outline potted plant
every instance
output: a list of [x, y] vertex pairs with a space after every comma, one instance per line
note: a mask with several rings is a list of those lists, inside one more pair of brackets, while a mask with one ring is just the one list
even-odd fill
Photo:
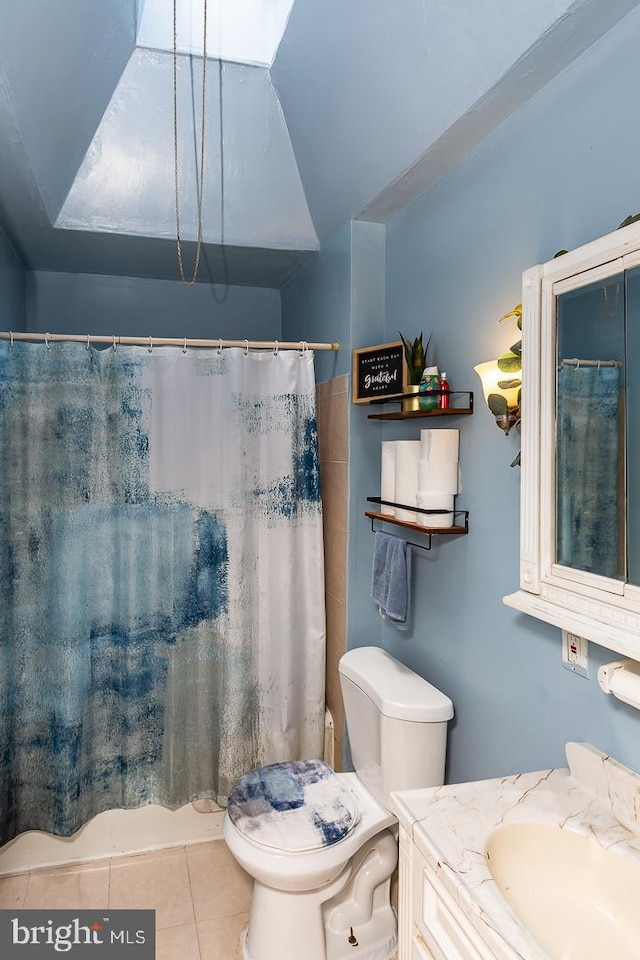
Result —
[[426, 366], [431, 338], [430, 334], [425, 347], [423, 343], [423, 332], [412, 341], [408, 339], [403, 335], [399, 334], [403, 343], [405, 359], [407, 368], [408, 393], [416, 394], [403, 401], [403, 410], [419, 409], [419, 387], [424, 370]]

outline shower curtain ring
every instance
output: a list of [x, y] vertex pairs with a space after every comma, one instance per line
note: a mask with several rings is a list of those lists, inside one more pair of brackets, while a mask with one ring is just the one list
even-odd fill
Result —
[[44, 336], [44, 340], [47, 350], [50, 350], [50, 333], [46, 332]]
[[149, 341], [148, 352], [151, 353], [152, 353], [153, 347], [153, 343], [152, 336], [149, 337]]
[[116, 335], [113, 335], [113, 351], [115, 352], [117, 349], [117, 342]]
[[185, 336], [184, 341], [183, 350], [183, 354], [186, 354], [187, 352], [187, 339]]
[[279, 353], [279, 342], [277, 339], [275, 342], [275, 347], [273, 353], [274, 357], [277, 357]]
[[249, 351], [249, 343], [248, 339], [245, 338], [245, 346], [244, 355], [247, 356]]
[[87, 336], [86, 349], [89, 350], [90, 348], [90, 336], [88, 333]]
[[217, 355], [221, 357], [223, 349], [222, 342], [223, 344], [222, 338], [219, 338], [219, 345], [217, 349]]
[[13, 348], [14, 344], [14, 338], [13, 331], [10, 331], [10, 347]]

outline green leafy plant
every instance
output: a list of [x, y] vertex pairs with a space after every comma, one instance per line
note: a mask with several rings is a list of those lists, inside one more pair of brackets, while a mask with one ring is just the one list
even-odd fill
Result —
[[498, 322], [502, 322], [507, 319], [515, 318], [517, 323], [518, 329], [522, 330], [522, 318], [523, 310], [521, 302], [509, 312], [499, 318]]
[[[502, 389], [511, 389], [518, 388], [517, 399], [518, 409], [515, 427], [519, 432], [520, 426], [519, 410], [521, 402], [521, 388], [522, 382], [520, 377], [514, 375], [519, 374], [522, 368], [522, 338], [498, 358], [497, 363], [500, 370], [512, 376], [498, 382], [498, 386]], [[494, 416], [508, 418], [509, 413], [506, 398], [498, 394], [491, 394], [487, 401], [490, 409]], [[514, 318], [520, 331], [522, 330], [522, 304], [518, 304], [513, 310], [499, 318], [499, 322], [509, 319]], [[519, 451], [510, 466], [521, 466], [521, 454]], [[506, 432], [510, 430], [510, 425]]]
[[618, 229], [625, 227], [640, 220], [640, 213], [635, 215], [628, 215], [619, 225]]
[[428, 353], [431, 340], [431, 333], [424, 348], [423, 343], [423, 332], [411, 342], [400, 333], [404, 349], [405, 358], [407, 363], [409, 383], [413, 385], [418, 385], [421, 381], [422, 374], [427, 364]]
[[[498, 358], [498, 366], [501, 371], [508, 374], [518, 374], [522, 368], [522, 340], [520, 339]], [[522, 330], [522, 304], [518, 304], [515, 308], [500, 318], [498, 322], [502, 322], [507, 319], [514, 318], [517, 323], [518, 329]], [[521, 378], [513, 377], [498, 382], [501, 389], [512, 389], [516, 387], [521, 388]], [[506, 413], [506, 401], [501, 396], [496, 396], [496, 400], [500, 400], [504, 404], [505, 410], [500, 412]], [[519, 388], [517, 399], [518, 405], [520, 404], [521, 396]], [[495, 416], [497, 412], [489, 403]]]

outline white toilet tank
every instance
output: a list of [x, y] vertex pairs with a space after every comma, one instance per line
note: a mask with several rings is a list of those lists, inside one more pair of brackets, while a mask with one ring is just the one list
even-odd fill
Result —
[[368, 789], [385, 808], [390, 809], [389, 792], [397, 790], [442, 785], [444, 781], [447, 723], [453, 716], [453, 704], [447, 696], [378, 647], [362, 647], [346, 652], [339, 662], [339, 674], [352, 759], [356, 773]]

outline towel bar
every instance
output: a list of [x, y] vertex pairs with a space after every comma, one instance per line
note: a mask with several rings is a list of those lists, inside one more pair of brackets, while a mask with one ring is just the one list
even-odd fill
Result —
[[[432, 537], [431, 533], [426, 533], [426, 531], [423, 535], [428, 538], [428, 545], [420, 544], [413, 541], [407, 540], [406, 541], [407, 544], [416, 548], [428, 551], [431, 550], [432, 544]], [[376, 517], [370, 513], [365, 514], [370, 517], [371, 523], [371, 528], [372, 532], [376, 532], [374, 525], [374, 521]]]

